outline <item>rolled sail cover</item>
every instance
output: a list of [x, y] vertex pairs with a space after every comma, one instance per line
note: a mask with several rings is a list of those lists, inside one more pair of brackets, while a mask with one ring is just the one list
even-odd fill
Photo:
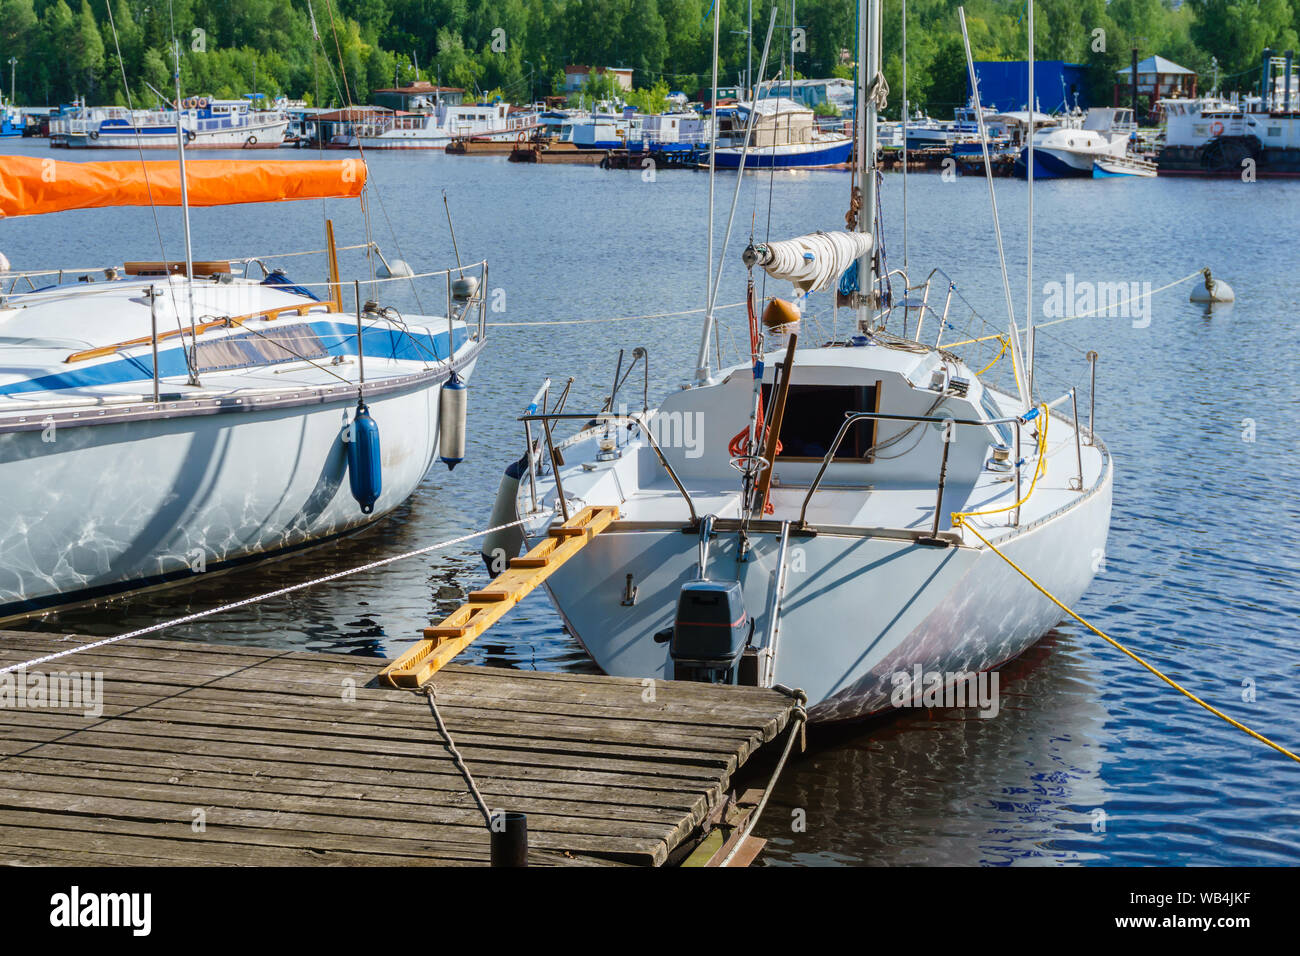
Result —
[[[1, 156], [0, 161], [0, 217], [18, 217], [77, 209], [120, 206], [181, 206], [179, 163], [175, 161], [115, 161], [75, 162], [28, 156]], [[360, 195], [367, 178], [366, 164], [359, 159], [319, 161], [313, 160], [271, 161], [191, 160], [187, 162], [188, 205], [195, 207], [323, 198], [354, 198]]]
[[838, 231], [834, 232], [819, 232], [792, 239], [756, 244], [757, 263], [772, 277], [789, 281], [801, 292], [826, 291], [833, 287], [845, 269], [872, 250], [872, 238], [868, 233]]

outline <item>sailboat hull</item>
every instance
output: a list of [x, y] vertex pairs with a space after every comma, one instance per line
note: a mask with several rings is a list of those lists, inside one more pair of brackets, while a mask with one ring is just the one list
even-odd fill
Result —
[[[745, 160], [745, 169], [759, 169], [782, 168], [790, 169], [821, 168], [839, 166], [849, 162], [852, 154], [852, 140], [846, 137], [805, 144], [795, 144], [752, 148]], [[738, 169], [743, 149], [735, 147], [719, 147], [715, 152], [715, 163], [718, 169]], [[707, 165], [707, 150], [704, 158]]]
[[[808, 694], [811, 720], [824, 721], [854, 720], [891, 708], [901, 674], [910, 679], [918, 665], [926, 673], [954, 674], [987, 671], [1021, 654], [1061, 620], [1062, 613], [995, 554], [983, 547], [932, 547], [901, 539], [829, 532], [792, 540], [774, 680]], [[671, 626], [680, 586], [697, 577], [697, 538], [676, 526], [657, 530], [605, 531], [547, 582], [551, 595], [571, 631], [602, 670], [613, 675], [670, 679], [674, 675], [667, 644], [655, 642], [654, 635]], [[1110, 467], [1102, 480], [1082, 498], [1007, 540], [1001, 549], [1069, 606], [1083, 594], [1103, 561], [1111, 503]], [[757, 636], [766, 634], [768, 600], [774, 577], [779, 541], [771, 533], [752, 536], [748, 560], [736, 563], [736, 535], [719, 534], [713, 545], [708, 574], [712, 579], [740, 580]], [[635, 603], [626, 604], [627, 572], [633, 573]]]
[[[340, 389], [314, 396], [298, 387], [298, 404], [207, 413], [160, 414], [111, 424], [60, 425], [52, 436], [48, 429], [0, 431], [0, 468], [4, 470], [7, 507], [0, 514], [0, 619], [172, 581], [189, 580], [204, 572], [298, 548], [359, 529], [392, 511], [413, 493], [437, 455], [440, 388], [446, 372], [432, 370], [365, 399], [380, 430], [382, 493], [371, 514], [364, 514], [349, 492], [345, 437], [356, 408], [356, 390]], [[475, 365], [472, 358], [458, 370], [467, 378]]]

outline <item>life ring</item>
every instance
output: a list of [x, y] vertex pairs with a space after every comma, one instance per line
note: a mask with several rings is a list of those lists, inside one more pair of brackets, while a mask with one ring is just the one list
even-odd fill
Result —
[[256, 135], [250, 135], [247, 139], [245, 145], [247, 147], [251, 147], [255, 145], [258, 141]]
[[1218, 136], [1222, 134], [1224, 130], [1224, 124], [1220, 121], [1215, 120], [1211, 125], [1210, 130], [1212, 136]]
[[209, 106], [209, 100], [205, 97], [200, 97], [196, 99], [196, 104], [198, 108], [203, 109], [207, 109]]

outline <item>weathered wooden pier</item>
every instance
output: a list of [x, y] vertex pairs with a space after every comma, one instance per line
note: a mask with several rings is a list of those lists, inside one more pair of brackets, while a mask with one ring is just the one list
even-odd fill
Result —
[[[10, 697], [0, 699], [0, 863], [22, 865], [469, 865], [488, 863], [490, 833], [420, 694], [379, 685], [375, 679], [385, 661], [372, 658], [159, 640], [125, 640], [6, 675]], [[490, 808], [527, 813], [530, 865], [716, 865], [756, 795], [727, 799], [737, 772], [766, 744], [782, 737], [796, 710], [796, 701], [777, 690], [449, 665], [433, 678], [439, 710]], [[32, 689], [55, 675], [102, 675], [102, 714], [34, 702]], [[92, 641], [85, 637], [0, 630], [0, 668]], [[750, 840], [737, 852], [733, 865], [751, 860], [760, 843]]]

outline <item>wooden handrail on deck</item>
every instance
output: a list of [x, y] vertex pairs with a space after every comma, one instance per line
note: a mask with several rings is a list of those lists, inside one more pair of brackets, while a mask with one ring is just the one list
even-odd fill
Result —
[[[214, 328], [228, 328], [241, 325], [253, 319], [262, 318], [268, 321], [274, 321], [282, 314], [289, 312], [302, 316], [306, 315], [313, 309], [324, 306], [330, 314], [341, 311], [338, 301], [325, 300], [275, 308], [233, 317], [224, 317], [197, 324], [194, 328], [195, 334], [202, 334]], [[65, 359], [66, 364], [110, 355], [124, 348], [151, 344], [154, 336], [142, 336], [109, 345], [74, 352]], [[160, 332], [157, 336], [157, 340], [183, 335], [189, 330], [181, 328]]]

